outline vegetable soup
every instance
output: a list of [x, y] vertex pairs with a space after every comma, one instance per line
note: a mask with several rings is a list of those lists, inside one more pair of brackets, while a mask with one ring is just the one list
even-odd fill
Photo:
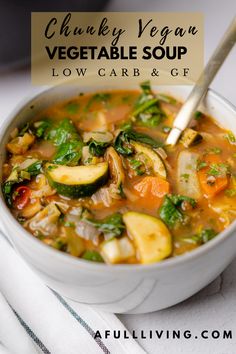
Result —
[[143, 82], [140, 91], [129, 90], [102, 92], [91, 94], [81, 94], [68, 101], [57, 104], [44, 111], [32, 121], [12, 131], [7, 147], [7, 156], [3, 168], [3, 177], [2, 190], [7, 204], [15, 218], [36, 238], [52, 247], [82, 259], [110, 264], [123, 263], [137, 263], [146, 264], [156, 262], [188, 252], [208, 242], [224, 229], [236, 218], [236, 139], [232, 132], [219, 127], [212, 118], [200, 112], [196, 112], [189, 127], [183, 133], [176, 147], [164, 146], [165, 141], [181, 104], [172, 97], [151, 91], [150, 82]]

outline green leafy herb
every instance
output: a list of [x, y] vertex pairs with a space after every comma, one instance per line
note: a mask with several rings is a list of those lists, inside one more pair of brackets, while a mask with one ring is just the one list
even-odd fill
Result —
[[196, 111], [194, 117], [195, 120], [198, 120], [202, 118], [203, 115], [204, 114], [199, 111]]
[[209, 175], [216, 177], [224, 177], [228, 174], [230, 173], [230, 166], [228, 164], [224, 163], [211, 163], [209, 167], [210, 167], [207, 173]]
[[151, 84], [149, 80], [147, 80], [143, 82], [140, 84], [141, 90], [142, 88], [143, 93], [147, 95], [151, 93]]
[[95, 102], [105, 102], [105, 103], [111, 98], [111, 94], [109, 93], [98, 93], [94, 95], [93, 95], [88, 102], [84, 109], [86, 111], [88, 111]]
[[145, 168], [143, 168], [144, 166], [142, 162], [136, 159], [129, 159], [129, 161], [131, 168], [135, 171], [137, 175], [143, 175], [145, 172]]
[[40, 172], [41, 174], [42, 168], [42, 161], [39, 160], [35, 162], [26, 168], [25, 171], [29, 173], [31, 177], [32, 176], [35, 176], [39, 174]]
[[50, 171], [55, 169], [59, 167], [55, 165], [51, 165], [47, 167], [47, 170]]
[[4, 183], [3, 183], [2, 187], [2, 191], [6, 202], [9, 208], [12, 208], [13, 204], [13, 188], [16, 183], [15, 181], [8, 181]]
[[89, 219], [85, 219], [86, 221], [87, 222], [94, 226], [101, 232], [110, 237], [114, 237], [119, 236], [124, 232], [125, 226], [122, 219], [122, 215], [119, 213], [115, 213], [110, 216], [106, 218], [101, 220]]
[[186, 173], [185, 174], [181, 174], [180, 178], [181, 176], [181, 180], [182, 179], [187, 183], [189, 179], [190, 175]]
[[117, 137], [116, 137], [114, 145], [116, 150], [121, 154], [126, 156], [131, 155], [134, 151], [134, 149], [132, 145], [132, 140], [135, 141], [152, 146], [154, 148], [161, 147], [163, 144], [154, 139], [147, 135], [133, 130], [127, 130], [125, 131], [121, 131]]
[[46, 136], [46, 140], [49, 140], [53, 142], [55, 146], [60, 146], [61, 144], [75, 140], [81, 141], [81, 139], [76, 129], [71, 121], [67, 118], [65, 118], [65, 119], [61, 121], [55, 126], [50, 130]]
[[76, 140], [74, 141], [62, 143], [59, 147], [53, 159], [53, 163], [65, 165], [73, 166], [77, 165], [82, 155], [82, 150], [83, 144], [80, 140]]
[[58, 238], [54, 240], [52, 246], [57, 249], [65, 252], [67, 249], [67, 244], [66, 240], [63, 239], [59, 237]]
[[89, 144], [89, 151], [91, 155], [99, 157], [104, 155], [106, 149], [110, 144], [111, 143], [105, 142], [98, 142], [94, 140], [91, 140]]
[[45, 139], [47, 135], [47, 132], [51, 129], [53, 124], [51, 120], [47, 119], [43, 119], [45, 120], [35, 122], [34, 125], [35, 129], [36, 127], [35, 134], [38, 138], [43, 138]]
[[70, 102], [66, 104], [64, 108], [66, 111], [67, 112], [70, 114], [76, 114], [78, 112], [79, 108], [79, 104], [76, 102]]
[[235, 197], [236, 195], [236, 189], [226, 189], [225, 191], [225, 195], [228, 197]]
[[176, 99], [170, 96], [163, 94], [160, 93], [155, 96], [159, 99], [157, 100], [170, 104], [175, 105], [177, 103]]
[[196, 202], [193, 198], [186, 196], [176, 194], [178, 195], [171, 194], [173, 195], [169, 195], [169, 198], [175, 206], [181, 206], [182, 202], [186, 201], [190, 203], [192, 207], [195, 207], [197, 203]]
[[231, 144], [235, 144], [236, 142], [236, 138], [232, 131], [228, 131], [226, 135], [226, 137]]
[[132, 121], [127, 121], [123, 123], [122, 123], [119, 128], [120, 128], [120, 129], [125, 131], [126, 130], [131, 130], [132, 128]]
[[215, 147], [211, 148], [205, 149], [205, 154], [220, 154], [222, 153], [222, 149], [218, 147]]
[[139, 97], [134, 108], [134, 110], [132, 114], [133, 117], [137, 118], [138, 122], [143, 125], [149, 127], [154, 127], [158, 125], [166, 115], [165, 115], [164, 111], [160, 108], [159, 102], [159, 98], [154, 96], [151, 90], [150, 83], [149, 81], [146, 81], [141, 84], [142, 93]]
[[20, 131], [18, 135], [18, 136], [22, 136], [27, 132], [30, 130], [30, 124], [31, 123], [27, 122]]
[[160, 209], [160, 217], [165, 223], [167, 225], [171, 228], [177, 227], [179, 224], [184, 223], [185, 219], [185, 218], [182, 212], [178, 210], [172, 201], [169, 196], [165, 196], [164, 202], [163, 203]]
[[197, 162], [197, 166], [196, 167], [197, 171], [198, 171], [208, 166], [207, 162], [199, 160]]
[[200, 233], [184, 238], [184, 241], [190, 243], [201, 245], [206, 243], [212, 239], [217, 235], [217, 232], [215, 230], [211, 229], [203, 229]]
[[50, 141], [56, 146], [58, 146], [57, 150], [52, 161], [57, 164], [67, 165], [72, 166], [77, 165], [82, 155], [82, 150], [83, 144], [79, 134], [73, 124], [72, 121], [67, 118], [56, 124], [53, 124], [49, 121], [44, 121], [37, 129], [36, 133], [45, 139]]
[[104, 261], [101, 255], [96, 251], [88, 250], [83, 253], [82, 258], [83, 259], [96, 262], [104, 262]]
[[196, 207], [196, 201], [192, 198], [186, 196], [178, 195], [166, 195], [164, 199], [164, 201], [160, 209], [160, 218], [171, 228], [175, 228], [179, 226], [181, 224], [185, 224], [188, 219], [188, 217], [181, 211], [179, 209], [184, 201], [186, 201], [190, 203], [192, 207]]

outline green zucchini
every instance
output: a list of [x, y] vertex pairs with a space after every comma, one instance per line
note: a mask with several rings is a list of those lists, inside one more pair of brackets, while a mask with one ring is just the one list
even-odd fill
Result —
[[147, 157], [151, 162], [153, 166], [153, 169], [154, 173], [165, 179], [166, 179], [167, 175], [166, 170], [164, 163], [159, 155], [154, 151], [151, 148], [139, 143], [138, 143], [134, 141], [131, 142], [133, 146], [136, 154], [143, 154], [147, 156]]
[[48, 163], [45, 167], [45, 172], [51, 186], [56, 189], [58, 193], [64, 196], [72, 198], [78, 198], [83, 197], [90, 196], [97, 191], [97, 189], [104, 185], [108, 179], [108, 162], [103, 162], [95, 165], [77, 166], [68, 166], [52, 164]]

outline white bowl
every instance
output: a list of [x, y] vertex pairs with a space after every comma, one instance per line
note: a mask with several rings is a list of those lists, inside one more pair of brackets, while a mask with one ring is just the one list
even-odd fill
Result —
[[[66, 297], [82, 303], [91, 305], [101, 310], [119, 313], [130, 313], [134, 314], [150, 312], [166, 308], [186, 299], [204, 287], [212, 281], [229, 265], [236, 253], [236, 238], [235, 234], [236, 222], [232, 223], [229, 227], [214, 239], [199, 248], [181, 256], [150, 265], [112, 265], [98, 264], [73, 257], [49, 247], [34, 237], [21, 226], [14, 218], [7, 207], [1, 193], [0, 204], [0, 215], [5, 228], [5, 232], [17, 250], [28, 263], [41, 277], [48, 285]], [[8, 118], [2, 127], [0, 135], [0, 141], [1, 165], [5, 158], [5, 145], [13, 128], [33, 118], [36, 113], [59, 101], [75, 96], [80, 92], [85, 92], [90, 90], [75, 86], [64, 86], [51, 89], [20, 105]], [[215, 118], [221, 126], [236, 132], [236, 109], [228, 102], [213, 91], [209, 90], [201, 109]], [[181, 100], [186, 98], [191, 88], [187, 86], [154, 87], [153, 88], [168, 93]], [[102, 87], [96, 87], [91, 90], [96, 91]]]

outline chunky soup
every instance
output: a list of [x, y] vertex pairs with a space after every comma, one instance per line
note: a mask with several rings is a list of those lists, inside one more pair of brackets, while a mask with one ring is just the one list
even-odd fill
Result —
[[6, 202], [16, 219], [34, 236], [49, 246], [83, 259], [111, 264], [122, 263], [153, 263], [188, 252], [211, 240], [234, 220], [236, 213], [236, 139], [232, 132], [224, 130], [215, 123], [213, 119], [197, 111], [189, 127], [184, 131], [176, 147], [165, 146], [164, 143], [181, 104], [171, 97], [151, 90], [149, 81], [141, 85], [141, 91], [114, 91], [91, 94], [80, 94], [67, 102], [63, 102], [49, 108], [24, 126], [14, 130], [6, 147], [7, 157], [4, 165], [2, 189]]

